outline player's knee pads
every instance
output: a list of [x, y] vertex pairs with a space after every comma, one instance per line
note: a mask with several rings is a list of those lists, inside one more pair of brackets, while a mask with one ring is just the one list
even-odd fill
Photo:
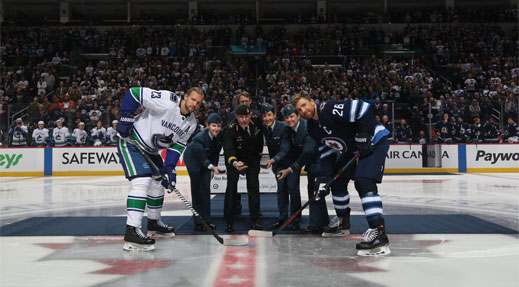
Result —
[[161, 180], [152, 180], [149, 186], [148, 190], [148, 194], [154, 196], [163, 196], [164, 194], [164, 188], [161, 183]]
[[370, 196], [377, 195], [378, 193], [376, 182], [374, 179], [364, 178], [366, 177], [361, 177], [356, 179], [355, 180], [355, 187], [360, 197]]

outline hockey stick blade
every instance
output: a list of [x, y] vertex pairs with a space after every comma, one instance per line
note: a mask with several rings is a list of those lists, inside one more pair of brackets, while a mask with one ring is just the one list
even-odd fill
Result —
[[228, 246], [240, 246], [247, 245], [249, 242], [247, 238], [242, 236], [243, 237], [233, 238], [223, 238], [223, 245]]
[[273, 237], [274, 235], [275, 234], [271, 231], [255, 230], [249, 230], [248, 233], [249, 236], [254, 237]]

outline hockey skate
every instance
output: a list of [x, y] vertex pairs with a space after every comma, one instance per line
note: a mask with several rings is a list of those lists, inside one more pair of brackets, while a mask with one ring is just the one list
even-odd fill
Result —
[[175, 230], [173, 226], [170, 226], [164, 223], [159, 219], [155, 220], [151, 219], [148, 219], [148, 223], [147, 228], [148, 232], [148, 236], [161, 237], [167, 238], [175, 236], [174, 230]]
[[336, 216], [332, 219], [329, 225], [324, 227], [323, 230], [322, 237], [338, 237], [345, 236], [350, 234], [349, 230], [351, 225], [350, 222], [350, 214], [351, 210], [348, 206], [346, 213], [344, 217], [340, 217]]
[[389, 242], [388, 238], [386, 234], [384, 224], [373, 229], [369, 228], [363, 235], [364, 237], [364, 241], [356, 244], [356, 248], [359, 256], [376, 256], [387, 255], [391, 253], [391, 252], [388, 246]]
[[124, 250], [129, 251], [150, 251], [155, 249], [155, 240], [148, 237], [142, 232], [140, 228], [131, 226], [126, 224], [126, 232], [124, 238], [125, 242], [123, 248]]

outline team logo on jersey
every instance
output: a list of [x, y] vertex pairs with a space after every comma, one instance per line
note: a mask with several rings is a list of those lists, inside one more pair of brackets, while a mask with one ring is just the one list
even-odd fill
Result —
[[324, 109], [326, 102], [324, 102], [320, 104], [319, 109], [321, 111]]
[[170, 99], [171, 101], [176, 103], [178, 102], [178, 98], [176, 94], [174, 93], [170, 93]]
[[322, 143], [331, 148], [336, 150], [344, 152], [347, 151], [347, 146], [340, 138], [332, 137], [327, 137], [322, 139]]

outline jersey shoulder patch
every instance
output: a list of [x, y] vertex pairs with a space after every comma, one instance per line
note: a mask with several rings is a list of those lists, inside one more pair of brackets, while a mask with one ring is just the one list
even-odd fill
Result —
[[179, 98], [175, 93], [171, 92], [170, 93], [170, 100], [175, 103], [178, 103], [179, 102]]

